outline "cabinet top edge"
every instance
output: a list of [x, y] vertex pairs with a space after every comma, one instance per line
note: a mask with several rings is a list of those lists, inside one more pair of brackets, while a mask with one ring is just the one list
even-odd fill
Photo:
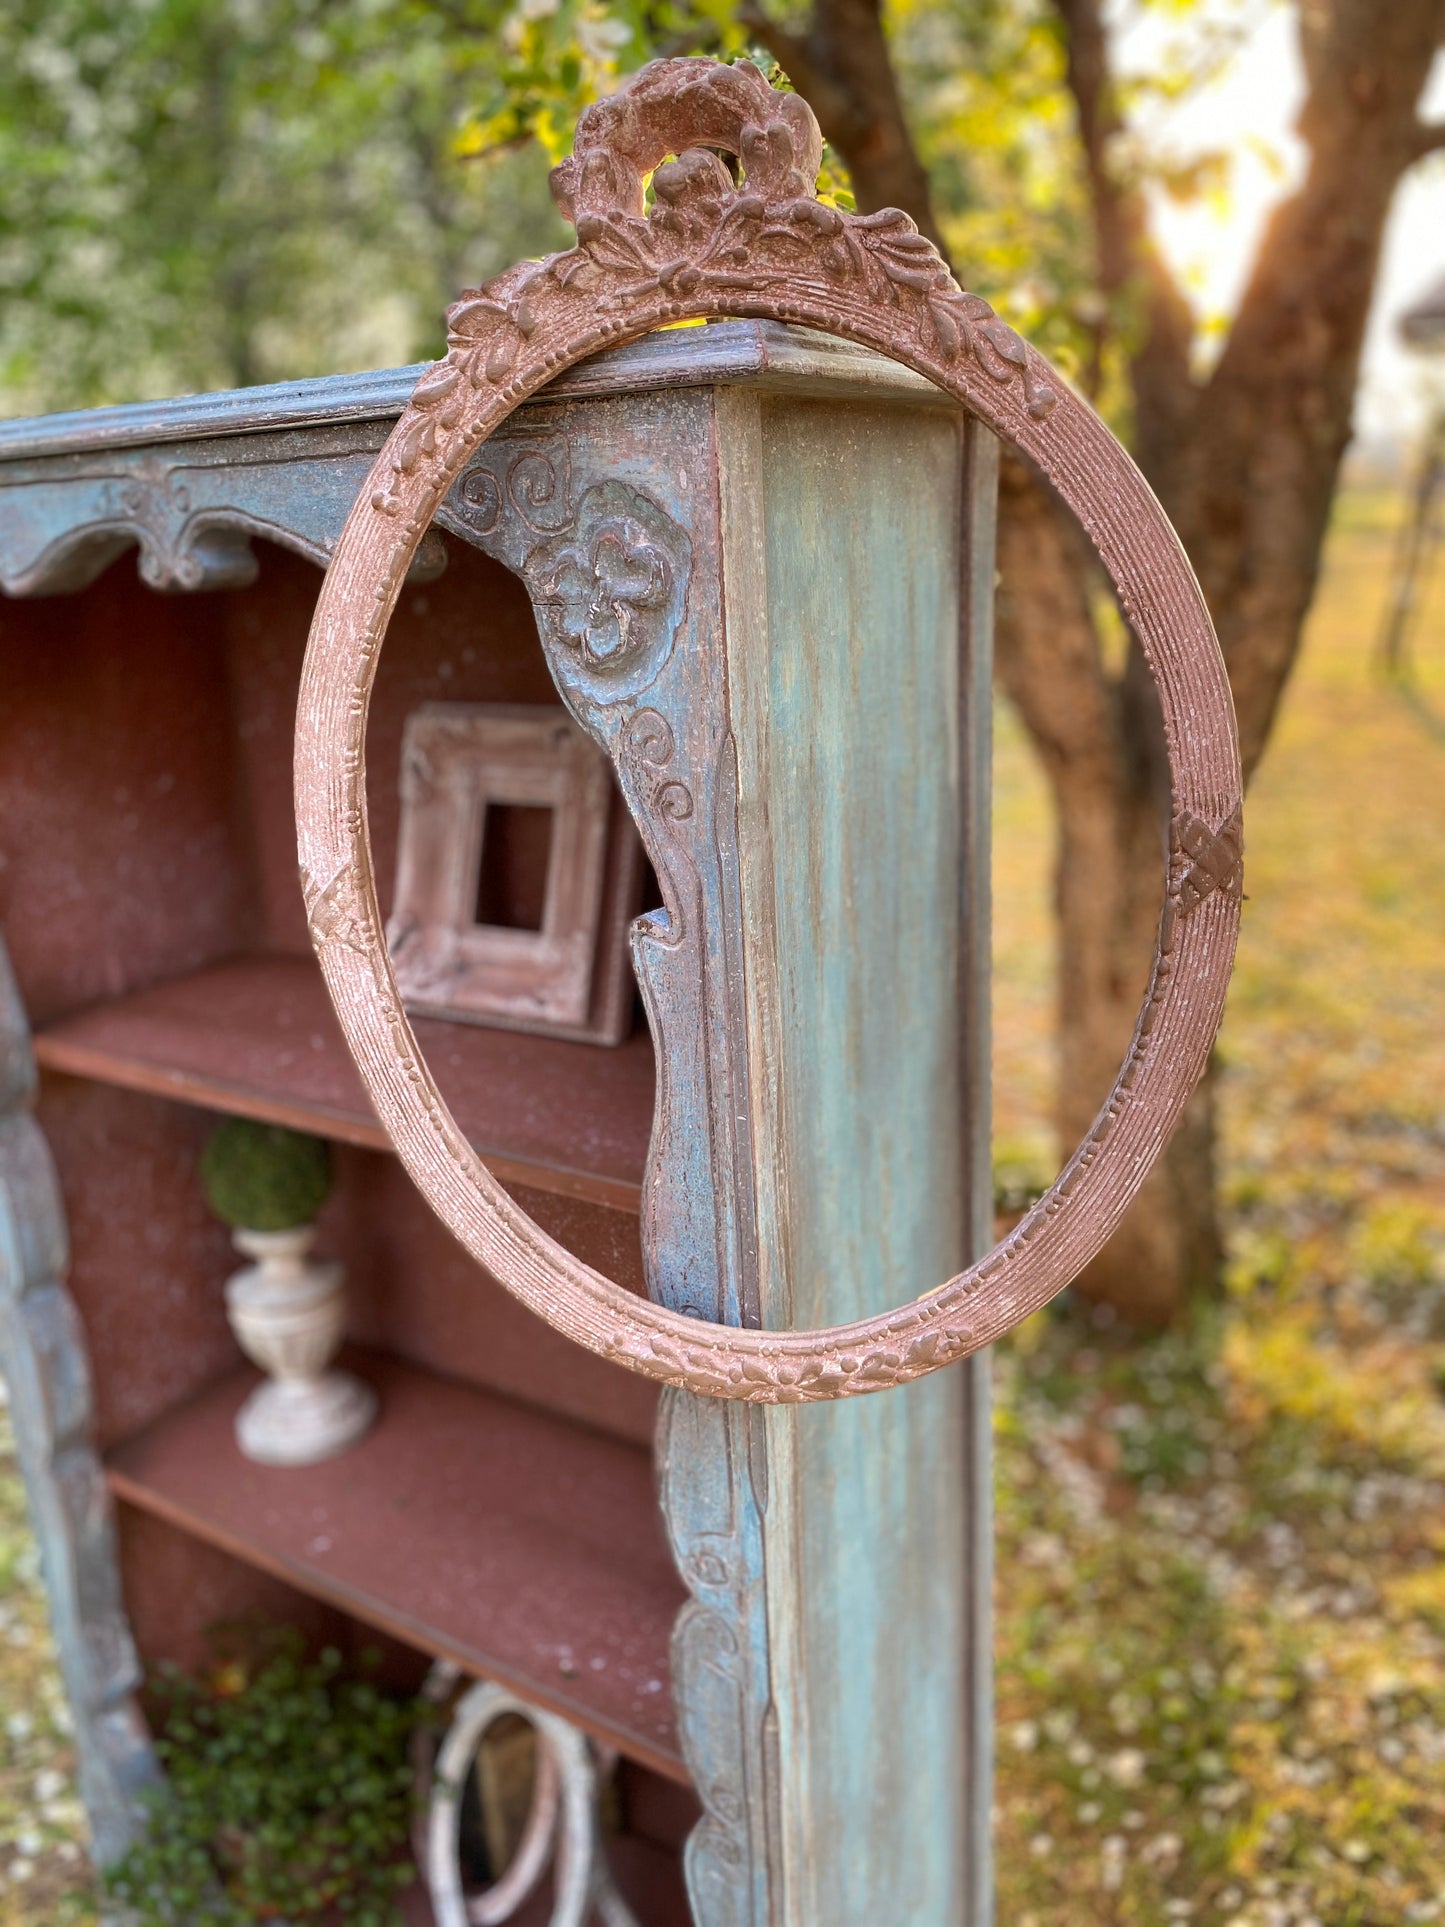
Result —
[[[855, 344], [810, 330], [764, 321], [722, 321], [699, 327], [664, 330], [586, 359], [551, 382], [535, 400], [602, 397], [682, 387], [744, 384], [806, 392], [957, 406], [947, 395], [910, 369]], [[384, 421], [401, 413], [419, 376], [431, 365], [422, 364], [85, 410], [0, 420], [0, 463], [350, 422]]]

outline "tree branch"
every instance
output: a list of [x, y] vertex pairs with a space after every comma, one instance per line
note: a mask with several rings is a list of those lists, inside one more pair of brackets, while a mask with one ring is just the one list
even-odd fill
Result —
[[1139, 236], [1139, 211], [1122, 191], [1109, 164], [1108, 149], [1121, 127], [1108, 61], [1107, 42], [1098, 0], [1054, 0], [1055, 8], [1066, 30], [1066, 79], [1075, 104], [1079, 136], [1090, 186], [1100, 286], [1109, 295], [1120, 291], [1133, 271]]
[[[1164, 265], [1149, 231], [1146, 203], [1138, 188], [1121, 183], [1112, 164], [1111, 150], [1123, 127], [1109, 59], [1109, 44], [1100, 0], [1053, 0], [1066, 31], [1067, 81], [1075, 106], [1089, 189], [1095, 236], [1096, 267], [1101, 291], [1112, 300], [1136, 283], [1145, 296], [1146, 326], [1141, 342], [1131, 358], [1131, 372], [1140, 403], [1141, 432], [1135, 452], [1146, 474], [1165, 495], [1170, 457], [1186, 434], [1195, 394], [1190, 378], [1190, 355], [1194, 324], [1189, 304]], [[1095, 394], [1101, 383], [1107, 320], [1098, 331], [1089, 388]]]
[[1445, 137], [1418, 117], [1418, 102], [1445, 24], [1443, 0], [1322, 0], [1299, 11], [1308, 91], [1299, 124], [1311, 154], [1305, 178], [1269, 222], [1233, 327], [1197, 414], [1181, 481], [1168, 503], [1215, 618], [1233, 686], [1246, 779], [1259, 761], [1295, 657], [1314, 589], [1340, 465], [1349, 442], [1362, 347], [1388, 211], [1403, 171]]
[[932, 205], [928, 176], [918, 156], [905, 117], [886, 40], [878, 0], [816, 0], [804, 34], [785, 29], [773, 22], [752, 0], [745, 0], [738, 18], [761, 41], [816, 112], [823, 133], [847, 165], [860, 209], [869, 212], [888, 205], [901, 207], [948, 258]]

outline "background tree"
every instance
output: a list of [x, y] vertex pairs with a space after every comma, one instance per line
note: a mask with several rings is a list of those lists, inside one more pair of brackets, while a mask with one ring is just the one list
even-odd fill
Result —
[[[1123, 111], [1100, 0], [1055, 0], [1052, 9], [1079, 148], [1097, 294], [1093, 338], [1075, 372], [1107, 403], [1110, 375], [1124, 383], [1113, 412], [1122, 415], [1135, 455], [1182, 536], [1220, 633], [1237, 707], [1246, 782], [1259, 765], [1301, 638], [1351, 424], [1360, 354], [1390, 201], [1404, 171], [1445, 144], [1445, 127], [1422, 124], [1416, 108], [1445, 31], [1443, 0], [1316, 0], [1298, 11], [1308, 90], [1299, 128], [1310, 154], [1302, 183], [1273, 213], [1239, 309], [1213, 366], [1197, 371], [1192, 310], [1150, 238], [1143, 180], [1128, 169]], [[1060, 1138], [1081, 1138], [1122, 1057], [1141, 995], [1158, 914], [1159, 849], [1168, 803], [1158, 708], [1133, 639], [1114, 666], [1109, 620], [1079, 538], [1031, 476], [1011, 466], [1001, 527], [999, 672], [1044, 763], [1057, 809], [1056, 893], [1060, 925]], [[753, 12], [748, 21], [810, 101], [850, 172], [859, 205], [904, 204], [927, 233], [948, 238], [907, 123], [878, 7], [870, 0], [820, 0], [796, 27]], [[1166, 1321], [1191, 1285], [1213, 1280], [1220, 1260], [1214, 1206], [1212, 1084], [1206, 1081], [1161, 1169], [1083, 1286], [1138, 1324]], [[1027, 10], [977, 8], [972, 15], [1020, 20]], [[954, 254], [966, 284], [972, 264]]]
[[[1241, 304], [1212, 362], [1201, 368], [1193, 312], [1150, 238], [1146, 195], [1161, 173], [1130, 137], [1127, 90], [1113, 68], [1102, 0], [895, 0], [819, 0], [797, 15], [768, 0], [516, 0], [16, 0], [0, 23], [0, 367], [17, 405], [55, 405], [346, 367], [435, 349], [441, 308], [456, 288], [561, 238], [545, 198], [545, 171], [584, 102], [654, 52], [766, 50], [811, 102], [863, 208], [900, 204], [948, 251], [959, 273], [1059, 360], [1125, 435], [1185, 541], [1218, 625], [1238, 705], [1246, 777], [1257, 768], [1296, 656], [1345, 448], [1385, 219], [1400, 176], [1445, 141], [1418, 117], [1418, 98], [1445, 33], [1445, 0], [1299, 0], [1306, 81], [1304, 178], [1274, 213]], [[1035, 481], [1017, 465], [1006, 471], [999, 613], [999, 673], [1039, 753], [1056, 801], [1061, 1063], [1057, 1124], [1066, 1144], [1082, 1136], [1125, 1050], [1153, 943], [1166, 801], [1158, 715], [1147, 676], [1074, 530]], [[1206, 1082], [1164, 1164], [1083, 1286], [1134, 1322], [1160, 1323], [1217, 1270], [1211, 1085]], [[351, 265], [362, 254], [391, 305], [358, 313]], [[1156, 0], [1179, 19], [1206, 13], [1190, 0]], [[1184, 192], [1203, 185], [1198, 167], [1165, 184]], [[1154, 84], [1177, 90], [1192, 74], [1161, 70]]]
[[12, 407], [71, 406], [388, 363], [440, 350], [444, 304], [456, 288], [500, 270], [520, 253], [561, 244], [565, 234], [533, 156], [509, 148], [479, 167], [462, 157], [458, 132], [471, 109], [508, 88], [522, 98], [530, 80], [502, 3], [453, 10], [404, 0], [334, 4], [316, 0], [17, 0], [0, 10], [0, 376]]

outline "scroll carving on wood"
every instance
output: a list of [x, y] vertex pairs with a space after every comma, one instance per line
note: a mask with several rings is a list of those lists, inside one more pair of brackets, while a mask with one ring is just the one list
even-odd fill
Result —
[[[633, 954], [661, 1064], [657, 1112], [643, 1189], [642, 1243], [651, 1298], [695, 1319], [757, 1325], [759, 1298], [747, 1079], [738, 1055], [746, 1027], [739, 1007], [741, 891], [737, 868], [735, 752], [711, 697], [723, 673], [717, 560], [693, 510], [702, 487], [688, 487], [668, 506], [623, 481], [596, 478], [596, 419], [589, 439], [508, 434], [487, 444], [449, 497], [442, 521], [517, 571], [531, 594], [548, 663], [573, 716], [608, 752], [661, 884], [665, 905], [634, 927]], [[699, 1927], [761, 1927], [776, 1916], [777, 1853], [749, 1834], [769, 1805], [759, 1797], [768, 1771], [771, 1662], [766, 1618], [757, 1413], [676, 1394], [665, 1399], [659, 1421], [660, 1504], [678, 1567], [690, 1593], [671, 1640], [674, 1700], [684, 1752], [705, 1812], [685, 1851], [689, 1894]], [[587, 623], [603, 626], [603, 647], [586, 643]], [[551, 526], [538, 528], [540, 497]]]
[[[899, 1279], [900, 1308], [821, 1333], [751, 1330], [745, 1307], [724, 1307], [723, 1324], [683, 1315], [684, 1283], [661, 1304], [640, 1301], [563, 1250], [517, 1207], [466, 1145], [417, 1052], [388, 969], [366, 847], [364, 724], [377, 655], [407, 567], [454, 483], [520, 402], [582, 356], [675, 321], [737, 315], [797, 322], [859, 342], [903, 363], [955, 397], [1040, 470], [1084, 525], [1132, 623], [1160, 693], [1177, 820], [1227, 827], [1239, 806], [1242, 781], [1227, 677], [1201, 595], [1169, 525], [1132, 462], [1097, 417], [980, 298], [958, 288], [937, 252], [898, 209], [849, 216], [813, 197], [822, 143], [811, 111], [798, 96], [774, 91], [749, 63], [657, 61], [581, 117], [573, 156], [554, 172], [555, 196], [578, 230], [575, 248], [510, 270], [451, 309], [448, 356], [423, 375], [345, 528], [316, 610], [297, 719], [297, 813], [309, 912], [344, 873], [353, 920], [344, 939], [313, 922], [319, 955], [340, 1019], [377, 1111], [413, 1178], [467, 1250], [562, 1333], [635, 1371], [718, 1397], [776, 1403], [856, 1395], [908, 1381], [981, 1349], [1061, 1290], [1103, 1246], [1137, 1193], [1205, 1065], [1223, 1007], [1238, 923], [1237, 863], [1206, 891], [1171, 857], [1155, 969], [1125, 1064], [1092, 1130], [1054, 1185], [1001, 1244], [946, 1283]], [[634, 717], [653, 708], [679, 741], [699, 718], [672, 714], [645, 680], [662, 645], [647, 639], [672, 590], [648, 527], [598, 501], [594, 539], [557, 548], [548, 623], [553, 671], [580, 718], [593, 709], [603, 730], [641, 729], [618, 759], [663, 876], [668, 910], [635, 952], [651, 1014], [665, 959], [698, 910], [696, 856], [715, 821], [708, 797], [669, 787], [664, 733]], [[737, 779], [725, 741], [686, 758], [721, 787]], [[741, 158], [739, 185], [712, 149]], [[726, 994], [715, 979], [702, 986], [705, 1001]]]
[[776, 1841], [754, 1837], [778, 1811], [771, 1797], [776, 1718], [771, 1699], [762, 1516], [766, 1495], [757, 1488], [766, 1475], [758, 1412], [670, 1390], [663, 1397], [658, 1450], [661, 1498], [674, 1558], [692, 1596], [676, 1620], [671, 1643], [673, 1686], [685, 1756], [705, 1813], [688, 1839], [685, 1862], [689, 1892], [699, 1927], [767, 1927], [783, 1885]]
[[[573, 478], [550, 442], [532, 446], [509, 437], [488, 445], [449, 502], [447, 519], [521, 576], [534, 603], [548, 665], [573, 717], [608, 752], [662, 889], [664, 906], [634, 926], [633, 960], [663, 1067], [643, 1198], [643, 1240], [650, 1295], [658, 1302], [704, 1321], [758, 1322], [747, 1198], [743, 1084], [729, 1060], [741, 1027], [730, 1005], [738, 977], [732, 946], [738, 890], [731, 844], [732, 747], [713, 717], [710, 693], [722, 671], [717, 635], [698, 610], [678, 643], [691, 602], [695, 558], [689, 530], [657, 502], [627, 483]], [[515, 490], [518, 474], [543, 487], [556, 520], [545, 537]], [[582, 631], [594, 606], [609, 636], [627, 631], [627, 644], [590, 661]], [[464, 506], [479, 497], [488, 507], [480, 526]], [[576, 506], [562, 508], [572, 487]]]
[[135, 1694], [140, 1682], [139, 1664], [122, 1605], [112, 1511], [103, 1470], [91, 1440], [90, 1378], [78, 1316], [65, 1283], [66, 1237], [58, 1186], [47, 1145], [30, 1111], [36, 1077], [24, 1015], [4, 950], [0, 944], [0, 1361], [15, 1418], [17, 1445], [46, 1579], [52, 1623], [76, 1733], [80, 1781], [96, 1857], [103, 1865], [124, 1853], [138, 1822], [141, 1798], [159, 1777]]
[[[18, 597], [82, 591], [128, 548], [137, 548], [139, 574], [148, 587], [170, 593], [244, 588], [255, 581], [259, 564], [250, 544], [256, 536], [275, 542], [325, 566], [349, 504], [374, 460], [381, 433], [373, 423], [331, 425], [311, 436], [305, 455], [297, 455], [294, 434], [278, 431], [113, 450], [92, 450], [7, 462], [0, 478], [0, 591]], [[431, 534], [412, 568], [413, 581], [431, 579], [445, 566], [445, 546]]]

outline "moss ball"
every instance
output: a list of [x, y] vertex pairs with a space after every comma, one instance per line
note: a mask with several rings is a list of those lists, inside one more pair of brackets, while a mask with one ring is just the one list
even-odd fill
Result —
[[218, 1218], [236, 1229], [277, 1232], [312, 1223], [332, 1186], [330, 1149], [324, 1139], [238, 1117], [223, 1121], [211, 1138], [201, 1159], [201, 1176], [208, 1202]]

